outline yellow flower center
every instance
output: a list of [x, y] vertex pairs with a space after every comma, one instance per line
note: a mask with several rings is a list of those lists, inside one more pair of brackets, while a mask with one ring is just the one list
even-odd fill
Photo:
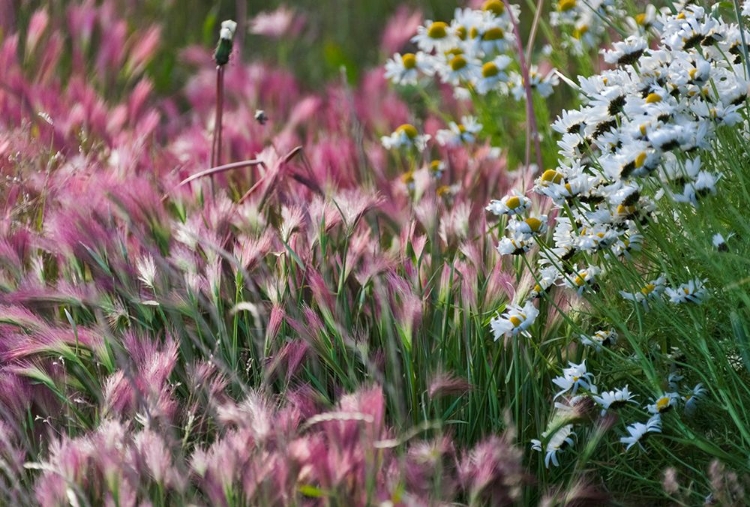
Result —
[[646, 98], [646, 103], [650, 104], [653, 103], [657, 103], [661, 101], [662, 99], [661, 95], [660, 95], [656, 93], [650, 93]]
[[413, 171], [409, 171], [401, 176], [402, 183], [409, 184], [414, 182], [414, 176]]
[[430, 171], [434, 172], [435, 173], [439, 172], [441, 169], [441, 161], [439, 160], [433, 160], [430, 164]]
[[506, 202], [506, 206], [510, 209], [514, 209], [519, 207], [521, 205], [521, 201], [519, 197], [517, 196], [513, 196], [509, 198], [508, 198]]
[[658, 400], [657, 399], [656, 406], [657, 410], [660, 412], [664, 410], [669, 407], [670, 399], [667, 397], [663, 397]]
[[461, 55], [456, 55], [449, 61], [449, 65], [453, 71], [458, 71], [466, 67], [468, 61]]
[[416, 56], [412, 53], [407, 53], [402, 56], [402, 61], [405, 69], [412, 69], [416, 68], [417, 64]]
[[493, 62], [486, 62], [482, 67], [482, 76], [485, 78], [493, 77], [498, 75], [500, 71], [496, 64]]
[[641, 293], [646, 296], [653, 292], [657, 286], [653, 285], [655, 284], [649, 283], [641, 289]]
[[518, 327], [524, 322], [517, 316], [510, 316], [508, 320], [515, 326], [513, 327]]
[[483, 3], [482, 10], [491, 12], [497, 16], [501, 16], [504, 13], [505, 7], [501, 0], [488, 0]]
[[644, 13], [640, 13], [635, 16], [635, 20], [638, 25], [645, 26], [646, 20], [646, 14]]
[[450, 193], [450, 187], [447, 185], [443, 185], [439, 187], [438, 187], [436, 191], [436, 192], [438, 196], [442, 196], [449, 195]]
[[635, 164], [636, 168], [638, 168], [642, 167], [645, 162], [647, 158], [647, 154], [644, 152], [640, 152], [635, 159]]
[[483, 34], [482, 39], [488, 41], [501, 40], [504, 36], [504, 32], [501, 28], [497, 27], [492, 27]]
[[432, 39], [442, 39], [447, 37], [448, 30], [448, 26], [446, 22], [437, 21], [439, 22], [434, 22], [428, 27], [427, 32], [428, 37]]
[[557, 10], [560, 12], [565, 12], [575, 8], [576, 4], [576, 0], [560, 0], [558, 3]]
[[576, 277], [574, 280], [574, 284], [579, 287], [584, 285], [586, 282], [585, 277], [587, 276], [587, 272], [585, 271], [581, 271]]
[[455, 30], [456, 36], [461, 40], [465, 40], [467, 35], [467, 31], [465, 27], [461, 25], [462, 26], [457, 26]]
[[402, 133], [406, 135], [410, 139], [414, 139], [417, 137], [418, 133], [417, 129], [413, 125], [409, 124], [403, 124], [396, 129], [396, 132], [400, 134]]
[[552, 169], [547, 169], [543, 174], [541, 178], [542, 182], [559, 184], [563, 179], [563, 175]]
[[[634, 206], [626, 206], [621, 204], [617, 206], [616, 212], [617, 214], [623, 216], [627, 216], [632, 214], [636, 211]], [[626, 244], [626, 248], [629, 244], [627, 240], [624, 243]]]
[[524, 220], [524, 221], [529, 227], [533, 232], [538, 232], [541, 228], [543, 224], [543, 222], [537, 218], [531, 217]]
[[574, 38], [579, 40], [580, 39], [589, 31], [589, 26], [587, 25], [581, 25], [581, 26], [575, 29], [572, 34]]
[[480, 36], [480, 33], [476, 27], [472, 27], [469, 32], [469, 36], [471, 39], [475, 39]]

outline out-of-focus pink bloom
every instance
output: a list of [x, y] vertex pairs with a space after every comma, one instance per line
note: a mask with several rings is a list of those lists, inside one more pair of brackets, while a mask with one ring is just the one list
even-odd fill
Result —
[[37, 45], [45, 31], [49, 23], [49, 16], [46, 8], [35, 11], [30, 21], [27, 34], [25, 51], [27, 56], [34, 52]]
[[381, 39], [380, 49], [386, 56], [401, 51], [403, 47], [417, 31], [417, 27], [421, 24], [423, 19], [422, 12], [418, 9], [411, 11], [407, 6], [401, 5], [387, 23]]
[[129, 53], [127, 61], [124, 68], [126, 75], [140, 74], [145, 68], [156, 52], [160, 41], [161, 29], [159, 26], [152, 26], [144, 33], [139, 33], [132, 39], [133, 43], [132, 48]]
[[249, 21], [248, 29], [249, 33], [277, 39], [284, 37], [293, 37], [299, 35], [305, 24], [305, 18], [286, 6], [282, 6], [271, 12], [261, 12]]

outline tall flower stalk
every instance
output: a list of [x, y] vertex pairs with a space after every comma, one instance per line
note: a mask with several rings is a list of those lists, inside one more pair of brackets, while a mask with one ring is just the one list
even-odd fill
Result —
[[221, 164], [222, 134], [223, 93], [224, 83], [224, 66], [228, 63], [232, 50], [234, 34], [237, 26], [236, 22], [231, 20], [227, 20], [221, 23], [220, 39], [214, 54], [214, 59], [217, 65], [216, 88], [216, 96], [217, 100], [216, 107], [214, 133], [211, 155], [210, 166], [214, 167]]

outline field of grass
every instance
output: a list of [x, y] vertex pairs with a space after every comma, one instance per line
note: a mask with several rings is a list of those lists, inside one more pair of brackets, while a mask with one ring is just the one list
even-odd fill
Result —
[[750, 199], [749, 2], [643, 4], [616, 0], [537, 2], [310, 2], [230, 3], [85, 1], [7, 3], [0, 13], [0, 505], [181, 506], [517, 505], [521, 506], [746, 505], [750, 476], [750, 231], [746, 209]]

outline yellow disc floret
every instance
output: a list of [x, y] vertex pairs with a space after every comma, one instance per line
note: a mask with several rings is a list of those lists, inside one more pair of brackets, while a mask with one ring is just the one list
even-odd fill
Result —
[[482, 65], [482, 76], [485, 78], [493, 77], [498, 75], [500, 71], [496, 64], [493, 62], [488, 62]]
[[501, 16], [505, 11], [505, 7], [501, 0], [486, 0], [482, 6], [482, 10], [491, 12], [497, 16]]
[[464, 68], [468, 63], [465, 57], [461, 55], [457, 55], [449, 60], [449, 65], [453, 71], [458, 71]]
[[510, 209], [514, 209], [518, 208], [521, 204], [521, 199], [517, 196], [513, 196], [509, 198], [508, 198], [506, 202], [506, 206]]
[[413, 125], [409, 124], [403, 124], [397, 128], [395, 132], [404, 134], [410, 139], [415, 139], [418, 135], [418, 131]]
[[560, 0], [557, 6], [557, 10], [560, 12], [565, 12], [570, 10], [576, 7], [576, 0]]
[[542, 227], [543, 223], [542, 221], [538, 219], [533, 217], [529, 217], [524, 220], [524, 221], [529, 227], [533, 232], [538, 232]]
[[563, 175], [552, 169], [548, 169], [542, 174], [541, 179], [543, 183], [552, 183], [559, 184], [563, 179]]
[[655, 284], [651, 283], [649, 283], [641, 289], [641, 293], [645, 296], [646, 296], [652, 293], [656, 288]]
[[417, 64], [416, 56], [412, 53], [407, 53], [402, 56], [402, 59], [403, 65], [405, 69], [412, 69], [416, 68]]
[[634, 163], [635, 163], [635, 167], [638, 168], [642, 167], [645, 162], [647, 158], [647, 154], [644, 152], [640, 152], [636, 157]]
[[448, 25], [444, 22], [438, 21], [434, 22], [428, 27], [427, 32], [428, 37], [435, 39], [442, 39], [447, 37], [448, 31]]
[[491, 41], [503, 39], [504, 35], [504, 31], [498, 27], [493, 27], [484, 32], [482, 39], [486, 41]]

